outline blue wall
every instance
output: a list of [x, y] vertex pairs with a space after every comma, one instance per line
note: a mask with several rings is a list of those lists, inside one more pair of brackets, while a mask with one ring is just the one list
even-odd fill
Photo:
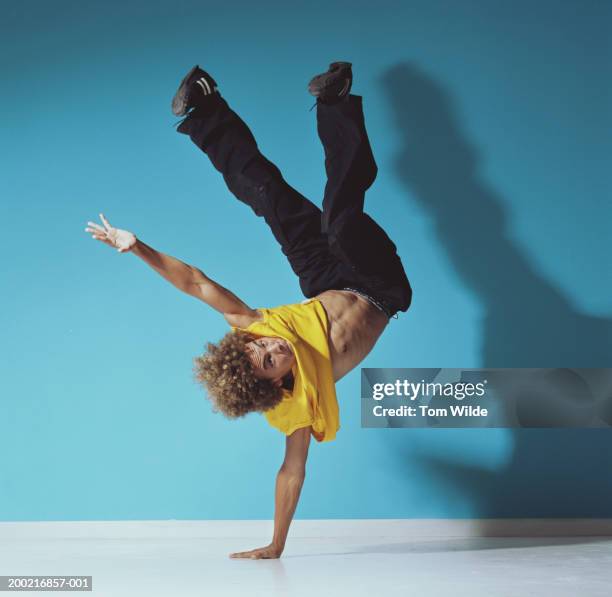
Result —
[[[223, 319], [200, 302], [179, 293], [132, 255], [120, 255], [83, 233], [85, 222], [103, 211], [114, 225], [134, 230], [146, 243], [198, 266], [257, 308], [301, 300], [296, 280], [264, 224], [229, 194], [217, 172], [186, 138], [173, 131], [169, 102], [184, 71], [198, 61], [217, 78], [223, 93], [253, 129], [264, 152], [280, 166], [289, 181], [318, 204], [324, 183], [322, 157], [305, 84], [335, 58], [354, 61], [354, 93], [363, 94], [368, 127], [381, 172], [365, 206], [396, 242], [415, 291], [413, 308], [391, 324], [365, 367], [610, 366], [612, 323], [609, 229], [612, 214], [610, 164], [612, 150], [611, 3], [602, 1], [533, 1], [275, 2], [175, 2], [22, 2], [4, 6], [0, 34], [1, 88], [0, 185], [3, 258], [0, 469], [0, 520], [272, 518], [274, 478], [284, 453], [284, 438], [256, 414], [232, 423], [213, 413], [191, 376], [191, 358], [227, 330]], [[308, 476], [296, 517], [399, 517], [612, 516], [612, 434], [607, 430], [364, 430], [359, 423], [359, 374], [356, 370], [337, 385], [343, 425], [335, 443], [312, 446]]]

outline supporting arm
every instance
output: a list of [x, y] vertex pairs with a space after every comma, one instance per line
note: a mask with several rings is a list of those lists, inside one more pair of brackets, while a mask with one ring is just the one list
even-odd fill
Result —
[[311, 427], [306, 427], [297, 430], [286, 438], [286, 449], [284, 461], [277, 475], [276, 483], [275, 504], [274, 532], [272, 541], [268, 546], [248, 551], [229, 554], [233, 558], [268, 559], [280, 557], [284, 549], [288, 532], [299, 498], [305, 477], [305, 468], [311, 436]]

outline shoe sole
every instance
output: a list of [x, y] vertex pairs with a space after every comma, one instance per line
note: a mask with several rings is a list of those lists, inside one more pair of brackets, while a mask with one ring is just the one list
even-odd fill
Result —
[[185, 76], [182, 80], [172, 100], [172, 112], [177, 116], [183, 116], [187, 113], [188, 98], [191, 81], [189, 80], [200, 67], [196, 64]]

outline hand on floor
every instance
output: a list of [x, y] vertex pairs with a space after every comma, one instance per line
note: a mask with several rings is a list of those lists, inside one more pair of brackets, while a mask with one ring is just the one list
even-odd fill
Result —
[[238, 552], [230, 554], [230, 558], [260, 559], [275, 559], [280, 557], [283, 550], [271, 544], [267, 546], [243, 552]]

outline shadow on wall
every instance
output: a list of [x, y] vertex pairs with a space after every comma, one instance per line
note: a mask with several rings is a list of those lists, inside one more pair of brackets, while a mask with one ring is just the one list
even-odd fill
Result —
[[[466, 286], [479, 297], [485, 311], [482, 330], [482, 367], [611, 367], [612, 345], [612, 320], [578, 312], [556, 286], [536, 271], [510, 237], [500, 195], [479, 178], [479, 154], [465, 137], [457, 120], [451, 95], [443, 86], [411, 63], [401, 63], [385, 71], [382, 80], [401, 141], [393, 165], [395, 174], [411, 196], [433, 220], [439, 241], [446, 250], [449, 260]], [[423, 464], [441, 487], [447, 487], [451, 495], [461, 494], [472, 504], [475, 517], [612, 517], [612, 439], [609, 429], [509, 429], [514, 447], [512, 457], [504, 467], [496, 471], [486, 470], [419, 451]], [[412, 434], [395, 435], [391, 442], [404, 442], [404, 446], [392, 445], [396, 455], [406, 458], [415, 438]], [[438, 301], [440, 309], [444, 309], [443, 296], [429, 298]]]

